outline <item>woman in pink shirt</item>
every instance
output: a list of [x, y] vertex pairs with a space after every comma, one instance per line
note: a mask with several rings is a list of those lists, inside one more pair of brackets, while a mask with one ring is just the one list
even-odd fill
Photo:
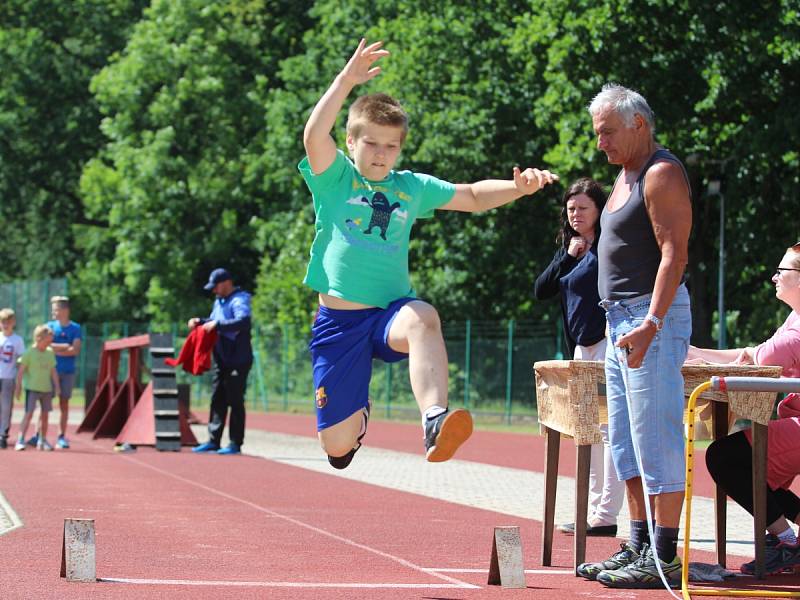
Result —
[[[772, 574], [800, 566], [800, 545], [789, 521], [797, 523], [800, 516], [800, 499], [788, 489], [800, 471], [800, 394], [789, 394], [778, 406], [779, 419], [769, 422], [767, 489], [767, 527], [766, 572]], [[776, 288], [776, 297], [791, 307], [792, 311], [784, 323], [769, 340], [755, 347], [726, 350], [690, 348], [687, 359], [701, 359], [710, 362], [782, 366], [782, 376], [800, 378], [800, 241], [787, 250], [772, 278]], [[713, 479], [739, 504], [748, 512], [753, 513], [752, 483], [752, 458], [749, 429], [713, 442], [706, 452], [706, 462]], [[742, 572], [752, 574], [754, 570], [754, 561], [741, 566]]]

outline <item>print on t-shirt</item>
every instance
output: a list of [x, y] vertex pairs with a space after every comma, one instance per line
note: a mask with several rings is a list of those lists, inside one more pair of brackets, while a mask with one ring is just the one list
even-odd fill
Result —
[[[401, 235], [408, 218], [408, 210], [400, 210], [403, 205], [400, 201], [391, 202], [387, 194], [405, 201], [403, 192], [375, 186], [371, 191], [355, 180], [352, 187], [364, 189], [365, 194], [348, 199], [345, 204], [360, 208], [355, 210], [349, 209], [350, 218], [345, 218], [345, 225], [348, 231], [345, 235], [349, 243], [383, 253], [395, 253], [400, 249], [400, 245], [395, 243], [383, 244], [377, 241], [371, 242], [360, 235], [352, 235], [356, 232], [376, 238], [376, 232], [382, 240], [389, 241], [387, 234], [394, 239]], [[388, 230], [393, 219], [399, 222], [400, 228], [393, 228], [394, 235]], [[367, 220], [367, 214], [355, 217], [354, 213], [362, 213], [367, 206], [371, 211]], [[367, 197], [371, 194], [372, 198]]]

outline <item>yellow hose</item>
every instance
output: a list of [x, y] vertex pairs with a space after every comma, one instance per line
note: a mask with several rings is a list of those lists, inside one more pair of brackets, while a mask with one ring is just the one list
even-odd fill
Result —
[[730, 596], [784, 598], [800, 598], [800, 592], [717, 589], [711, 588], [689, 589], [688, 584], [689, 561], [692, 488], [694, 470], [693, 465], [695, 412], [697, 397], [711, 386], [711, 381], [703, 383], [696, 387], [690, 396], [688, 406], [688, 431], [686, 449], [686, 488], [685, 495], [684, 544], [683, 548], [681, 589], [684, 600], [690, 600], [692, 594], [699, 596]]

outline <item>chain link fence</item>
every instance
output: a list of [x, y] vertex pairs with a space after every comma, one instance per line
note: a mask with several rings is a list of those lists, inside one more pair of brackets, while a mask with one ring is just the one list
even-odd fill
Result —
[[[562, 357], [560, 324], [521, 320], [494, 321], [469, 320], [442, 324], [449, 361], [449, 398], [451, 405], [466, 407], [484, 421], [508, 423], [533, 421], [536, 417], [536, 400], [532, 366], [535, 361]], [[313, 412], [314, 392], [308, 348], [309, 327], [267, 326], [256, 324], [253, 329], [254, 364], [249, 376], [247, 408], [266, 411]], [[17, 316], [17, 331], [28, 344], [35, 325], [50, 320], [50, 298], [54, 295], [68, 295], [67, 279], [7, 283], [0, 285], [0, 307], [13, 307]], [[374, 414], [389, 418], [418, 418], [419, 412], [410, 387], [407, 361], [389, 364], [374, 360], [370, 392]], [[77, 367], [76, 402], [83, 391], [87, 403], [93, 396], [104, 341], [149, 333], [149, 323], [106, 322], [82, 324], [83, 341]], [[195, 378], [178, 369], [178, 383], [191, 385], [191, 404], [196, 411], [206, 409], [210, 402], [211, 372]], [[186, 323], [176, 323], [169, 327], [177, 353], [188, 333]], [[127, 377], [128, 355], [123, 351], [119, 368], [120, 381]], [[149, 367], [149, 353], [144, 353], [145, 378]]]
[[39, 325], [51, 320], [50, 297], [58, 295], [68, 295], [68, 284], [65, 278], [59, 279], [18, 281], [0, 284], [0, 308], [12, 308], [16, 315], [16, 333], [22, 337], [26, 344], [32, 343], [32, 336], [34, 328]]
[[[467, 407], [485, 422], [509, 423], [532, 422], [536, 419], [536, 401], [532, 366], [535, 361], [561, 357], [560, 331], [556, 325], [549, 326], [530, 321], [513, 321], [498, 322], [470, 321], [443, 324], [443, 331], [449, 358], [449, 397], [451, 405]], [[254, 326], [253, 331], [254, 364], [249, 376], [247, 395], [247, 408], [266, 411], [313, 412], [314, 390], [308, 349], [309, 328]], [[419, 412], [410, 387], [407, 361], [390, 364], [375, 360], [369, 394], [373, 402], [373, 413], [388, 418], [418, 418]], [[96, 380], [104, 340], [138, 335], [149, 331], [148, 323], [120, 323], [83, 324], [83, 350], [80, 355], [77, 385], [91, 398]], [[192, 377], [178, 369], [178, 382], [191, 385], [191, 404], [196, 411], [207, 408], [210, 402], [212, 372]], [[185, 323], [170, 327], [177, 353], [187, 334]], [[123, 352], [119, 369], [120, 381], [127, 375], [127, 353]], [[147, 372], [149, 357], [146, 352], [143, 358]]]

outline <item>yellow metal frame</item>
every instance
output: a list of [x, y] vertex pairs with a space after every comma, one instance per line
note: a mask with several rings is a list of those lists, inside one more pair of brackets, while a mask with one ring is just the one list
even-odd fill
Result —
[[690, 541], [691, 508], [693, 473], [694, 433], [695, 409], [698, 396], [712, 386], [709, 380], [696, 387], [690, 396], [688, 406], [688, 432], [686, 450], [686, 495], [684, 529], [683, 563], [681, 589], [684, 600], [690, 600], [692, 594], [699, 596], [730, 596], [784, 598], [800, 598], [800, 592], [774, 591], [742, 590], [706, 588], [699, 589], [695, 588], [690, 590], [688, 586], [688, 573]]

